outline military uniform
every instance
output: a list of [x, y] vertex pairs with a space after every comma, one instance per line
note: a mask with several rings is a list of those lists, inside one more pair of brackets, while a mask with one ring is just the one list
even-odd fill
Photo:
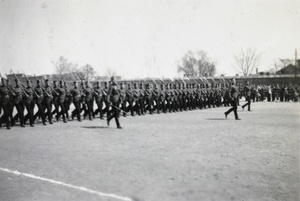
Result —
[[47, 109], [46, 113], [45, 114], [48, 118], [49, 123], [52, 124], [52, 113], [51, 115], [52, 110], [53, 98], [53, 93], [54, 93], [52, 89], [48, 83], [48, 80], [46, 80], [46, 84], [44, 88], [44, 101], [45, 109]]
[[57, 91], [59, 95], [58, 96], [58, 106], [59, 106], [61, 110], [59, 112], [59, 107], [58, 110], [58, 115], [56, 116], [56, 120], [58, 121], [61, 115], [63, 118], [63, 122], [66, 123], [67, 123], [66, 118], [65, 111], [65, 107], [64, 103], [66, 98], [66, 92], [64, 86], [62, 85], [62, 81], [60, 81], [59, 87], [55, 90]]
[[75, 80], [74, 83], [74, 87], [70, 92], [72, 96], [72, 100], [75, 107], [75, 110], [73, 110], [72, 115], [72, 121], [76, 115], [77, 116], [77, 120], [80, 121], [81, 121], [80, 110], [81, 112], [80, 104], [81, 106], [81, 92], [79, 88], [78, 89], [77, 84]]
[[[16, 86], [13, 90], [14, 94], [15, 94], [14, 99], [14, 106], [15, 106], [17, 110], [17, 115], [15, 116], [19, 116], [20, 121], [20, 125], [21, 127], [25, 127], [24, 122], [24, 111], [23, 94], [24, 92], [22, 90], [18, 80], [16, 80]], [[14, 121], [13, 119], [13, 123], [14, 125]]]
[[59, 93], [58, 95], [57, 90], [58, 88], [56, 83], [58, 82], [55, 80], [53, 82], [53, 89], [52, 93], [53, 99], [53, 104], [55, 109], [54, 110], [52, 113], [52, 115], [56, 114], [56, 116], [58, 115], [59, 107], [58, 99], [59, 97]]
[[146, 85], [145, 96], [145, 101], [147, 106], [145, 108], [145, 113], [148, 110], [150, 114], [153, 114], [153, 103], [152, 94], [151, 85], [149, 84]]
[[97, 107], [97, 109], [93, 112], [93, 116], [94, 116], [99, 113], [100, 113], [100, 119], [103, 119], [103, 111], [102, 109], [104, 100], [103, 96], [104, 98], [104, 93], [102, 88], [101, 87], [99, 82], [97, 82], [97, 84], [95, 88], [94, 89], [95, 93], [94, 94], [95, 100]]
[[40, 116], [44, 125], [46, 125], [44, 113], [45, 108], [44, 110], [44, 106], [43, 104], [44, 100], [44, 93], [42, 87], [40, 85], [40, 80], [37, 80], [37, 85], [34, 90], [35, 90], [35, 101], [38, 107], [38, 111], [34, 116], [34, 120], [38, 117], [36, 116]]
[[153, 107], [153, 112], [156, 108], [158, 114], [160, 114], [160, 91], [158, 85], [159, 84], [155, 84], [154, 86], [154, 90], [152, 92], [152, 96], [155, 103], [155, 107]]
[[107, 124], [109, 125], [110, 120], [114, 117], [116, 122], [117, 128], [121, 129], [122, 127], [120, 126], [119, 119], [119, 111], [118, 107], [120, 102], [120, 93], [118, 87], [115, 82], [112, 82], [112, 83], [109, 90], [107, 100], [108, 98], [108, 103], [111, 103], [112, 105], [112, 112], [107, 118]]
[[66, 118], [69, 119], [69, 114], [70, 106], [72, 102], [72, 96], [66, 82], [64, 82], [64, 86], [66, 94], [66, 97], [64, 102], [65, 110]]
[[121, 89], [119, 90], [120, 92], [120, 102], [123, 112], [123, 116], [126, 117], [126, 111], [127, 113], [126, 104], [127, 103], [126, 96], [126, 91], [124, 83], [121, 83]]
[[134, 83], [133, 96], [134, 101], [135, 105], [134, 109], [135, 111], [138, 115], [141, 115], [140, 100], [140, 89], [139, 91], [137, 83]]
[[6, 85], [4, 78], [2, 78], [1, 81], [2, 81], [2, 85], [0, 87], [0, 92], [1, 100], [0, 107], [2, 108], [3, 114], [3, 115], [0, 120], [0, 122], [1, 126], [4, 121], [6, 124], [7, 129], [10, 129], [10, 115], [9, 110], [10, 110], [9, 106], [10, 100], [10, 95], [11, 93]]
[[238, 86], [235, 85], [235, 81], [234, 81], [231, 87], [231, 101], [232, 99], [231, 103], [232, 107], [226, 112], [224, 113], [226, 118], [227, 118], [227, 115], [233, 111], [234, 111], [234, 115], [236, 120], [240, 120], [237, 113], [238, 99], [239, 91]]
[[32, 87], [31, 88], [31, 83], [28, 79], [27, 84], [27, 88], [24, 89], [27, 95], [27, 96], [24, 97], [24, 101], [27, 112], [27, 114], [24, 119], [24, 124], [28, 118], [29, 119], [30, 125], [32, 128], [34, 125], [33, 114], [34, 98], [34, 91]]
[[250, 88], [248, 81], [247, 84], [244, 88], [245, 97], [247, 102], [247, 103], [242, 106], [243, 110], [247, 105], [248, 107], [248, 111], [250, 111], [251, 101], [251, 96], [250, 98], [251, 94], [251, 86]]
[[87, 106], [87, 111], [85, 115], [84, 114], [84, 119], [87, 114], [89, 116], [89, 120], [92, 120], [93, 108], [93, 89], [90, 87], [89, 86], [88, 82], [86, 82], [86, 86], [83, 91], [83, 92], [85, 95], [85, 102]]

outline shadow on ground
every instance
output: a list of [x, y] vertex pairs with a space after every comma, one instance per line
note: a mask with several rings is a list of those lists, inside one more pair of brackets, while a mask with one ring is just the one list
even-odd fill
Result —
[[205, 118], [205, 120], [228, 120], [225, 118]]
[[105, 128], [106, 129], [110, 127], [104, 126], [84, 126], [80, 128], [92, 129]]

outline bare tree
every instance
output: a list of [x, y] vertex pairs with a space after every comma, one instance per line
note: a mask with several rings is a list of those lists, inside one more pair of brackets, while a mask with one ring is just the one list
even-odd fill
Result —
[[275, 61], [274, 59], [274, 64], [271, 68], [270, 66], [270, 71], [274, 73], [275, 73], [281, 69], [289, 65], [293, 64], [293, 60], [289, 59], [276, 59]]
[[69, 73], [73, 71], [76, 71], [78, 67], [77, 64], [74, 64], [70, 62], [68, 62], [68, 60], [62, 56], [60, 56], [58, 60], [54, 62], [53, 60], [52, 63], [55, 67], [56, 69], [56, 73], [61, 74]]
[[183, 57], [181, 62], [177, 67], [178, 72], [183, 72], [185, 76], [189, 76], [194, 77], [209, 75], [210, 76], [214, 76], [216, 71], [216, 68], [214, 63], [210, 61], [210, 59], [205, 51], [199, 51], [195, 53], [191, 51], [189, 51]]
[[260, 63], [261, 55], [262, 54], [258, 53], [255, 49], [248, 49], [245, 51], [241, 49], [240, 53], [236, 55], [234, 55], [234, 57], [236, 64], [237, 68], [241, 71], [244, 76], [246, 76], [252, 73], [254, 69], [258, 67]]
[[94, 67], [89, 64], [84, 65], [86, 66], [81, 67], [81, 69], [80, 69], [83, 74], [84, 78], [84, 80], [87, 80], [94, 79], [94, 78], [96, 75], [96, 70], [95, 72]]

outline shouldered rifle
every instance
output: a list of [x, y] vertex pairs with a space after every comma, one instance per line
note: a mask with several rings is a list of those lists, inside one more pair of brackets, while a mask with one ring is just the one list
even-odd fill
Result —
[[15, 96], [16, 95], [11, 88], [7, 85], [6, 86], [9, 91], [10, 91], [13, 96]]
[[[22, 86], [24, 84], [22, 84], [19, 86], [21, 90], [25, 95], [28, 99], [29, 96], [28, 95]], [[16, 80], [20, 81], [16, 76], [13, 72], [13, 76], [14, 76]]]
[[[38, 97], [36, 98], [39, 98], [39, 95], [35, 92], [37, 91], [33, 90], [34, 94]], [[26, 74], [24, 74], [27, 82], [28, 80], [29, 82], [29, 80]], [[23, 87], [25, 88], [24, 85]]]

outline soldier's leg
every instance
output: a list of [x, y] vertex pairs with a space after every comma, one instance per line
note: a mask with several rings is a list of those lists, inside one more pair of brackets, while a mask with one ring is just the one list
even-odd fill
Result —
[[38, 114], [41, 118], [44, 126], [45, 125], [46, 125], [44, 113], [44, 107], [42, 103], [37, 103], [38, 109]]
[[3, 105], [3, 109], [2, 107], [3, 111], [2, 121], [1, 119], [1, 121], [6, 123], [7, 130], [8, 129], [10, 129], [10, 118], [9, 120], [10, 114], [8, 113], [10, 113], [8, 105]]
[[[28, 117], [30, 124], [31, 127], [35, 126], [32, 124], [34, 124], [33, 119], [33, 111], [30, 103], [25, 105], [27, 111], [27, 115], [26, 116]], [[24, 122], [25, 124], [25, 121]]]
[[66, 123], [67, 123], [65, 115], [65, 108], [63, 103], [60, 103], [59, 105], [61, 108], [61, 113], [63, 118], [63, 122]]
[[24, 107], [22, 102], [19, 102], [19, 103], [15, 105], [17, 110], [18, 116], [19, 114], [20, 123], [21, 127], [25, 127], [24, 122]]

